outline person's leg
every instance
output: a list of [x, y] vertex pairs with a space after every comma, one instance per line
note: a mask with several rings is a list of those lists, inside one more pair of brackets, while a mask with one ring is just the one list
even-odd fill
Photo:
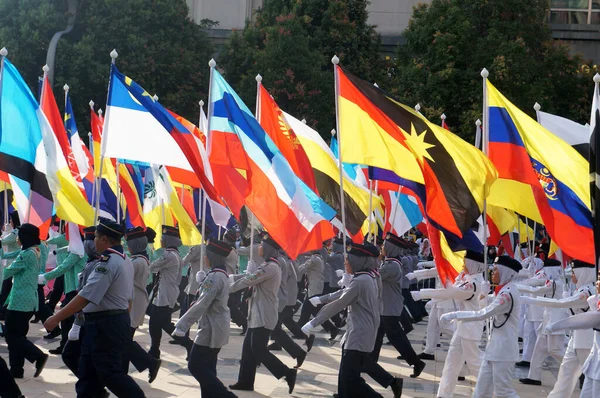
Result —
[[470, 374], [476, 377], [479, 373], [484, 354], [479, 347], [479, 341], [475, 340], [461, 339], [461, 350], [466, 362], [466, 366], [468, 369]]
[[144, 370], [151, 369], [156, 365], [157, 360], [153, 357], [147, 352], [135, 341], [133, 339], [136, 329], [131, 327], [131, 333], [132, 339], [127, 342], [124, 349], [124, 369], [127, 373], [129, 366], [130, 361], [134, 366], [138, 372], [143, 372]]
[[[570, 397], [575, 389], [579, 380], [578, 380], [581, 373], [583, 364], [589, 354], [590, 350], [578, 350], [574, 349], [574, 339], [571, 338], [561, 364], [559, 370], [554, 387], [547, 397], [550, 398], [555, 398]], [[580, 357], [585, 356], [582, 361]]]
[[437, 307], [433, 307], [429, 315], [426, 332], [426, 343], [425, 348], [423, 353], [429, 355], [434, 355], [439, 341], [440, 336], [439, 319], [438, 314], [439, 310]]
[[152, 304], [151, 307], [149, 321], [149, 332], [151, 339], [151, 347], [149, 351], [149, 354], [156, 358], [160, 358], [160, 347], [162, 336], [163, 324], [165, 323], [165, 319], [170, 319], [168, 312], [170, 309], [165, 306], [159, 307]]
[[22, 395], [21, 391], [18, 386], [10, 372], [4, 359], [0, 356], [0, 397], [7, 398], [17, 398]]
[[284, 308], [281, 314], [282, 318], [282, 324], [297, 338], [307, 339], [309, 337], [301, 331], [301, 326], [293, 320], [294, 310], [294, 306], [288, 306]]
[[[383, 338], [385, 334], [385, 330], [384, 326], [383, 317], [380, 318], [380, 323], [379, 327], [377, 331], [375, 343], [374, 348], [371, 354], [373, 360], [377, 362], [379, 358], [381, 349], [383, 342]], [[389, 340], [389, 335], [388, 338]]]
[[418, 357], [404, 331], [400, 325], [400, 317], [391, 317], [386, 316], [382, 317], [385, 333], [392, 344], [410, 366], [413, 366], [421, 361]]
[[462, 350], [462, 339], [455, 335], [450, 342], [446, 360], [443, 369], [437, 394], [437, 398], [449, 398], [453, 396], [458, 377], [465, 360], [465, 356]]
[[219, 349], [211, 349], [207, 347], [194, 344], [190, 354], [190, 359], [188, 364], [188, 368], [190, 372], [199, 383], [201, 390], [201, 396], [209, 398], [212, 397], [236, 397], [222, 383], [218, 378], [216, 374], [216, 369], [213, 369], [216, 363]]
[[489, 398], [493, 396], [493, 366], [491, 362], [484, 359], [477, 378], [474, 394], [472, 398]]
[[[74, 316], [71, 316], [61, 322], [61, 340], [59, 346], [61, 352], [68, 339], [68, 334], [74, 322]], [[77, 293], [75, 290], [66, 294], [63, 302], [63, 306], [65, 306], [75, 297]]]
[[365, 364], [368, 368], [370, 366], [366, 362], [366, 358], [370, 357], [368, 354], [353, 350], [344, 350], [344, 354], [342, 358], [343, 365], [340, 366], [339, 385], [339, 390], [340, 398], [368, 398], [373, 397], [380, 398], [382, 395], [374, 391], [361, 376], [361, 371], [365, 370]]
[[586, 377], [580, 394], [580, 398], [597, 398], [595, 394], [594, 385], [594, 380], [587, 377]]
[[531, 362], [535, 345], [537, 340], [537, 326], [538, 322], [529, 321], [527, 320], [524, 326], [524, 333], [525, 335], [523, 345], [522, 362]]
[[257, 360], [252, 349], [252, 340], [255, 329], [249, 328], [246, 333], [246, 335], [243, 343], [238, 380], [236, 384], [238, 387], [249, 388], [253, 388], [254, 384], [257, 364]]
[[267, 349], [269, 338], [271, 331], [263, 327], [253, 330], [251, 345], [252, 350], [255, 358], [268, 369], [271, 374], [278, 379], [280, 379], [288, 374], [290, 369], [286, 366], [274, 355]]
[[529, 379], [537, 381], [541, 381], [542, 368], [543, 364], [549, 355], [548, 350], [548, 336], [540, 333], [536, 342], [533, 353], [530, 365], [528, 376]]
[[105, 388], [99, 379], [92, 361], [94, 353], [94, 346], [99, 339], [98, 330], [94, 321], [87, 321], [81, 343], [81, 355], [79, 359], [79, 365], [77, 373], [78, 380], [75, 385], [78, 398], [100, 397]]
[[374, 360], [372, 355], [368, 354], [364, 356], [363, 363], [363, 367], [362, 372], [367, 374], [374, 380], [383, 387], [387, 388], [391, 386], [395, 379], [391, 374], [384, 369]]
[[302, 305], [299, 321], [297, 322], [301, 325], [304, 325], [309, 321], [311, 317], [315, 312], [315, 307], [310, 303], [308, 295], [307, 295]]
[[78, 375], [79, 365], [79, 361], [81, 354], [81, 341], [83, 332], [83, 328], [81, 329], [79, 340], [74, 341], [68, 340], [63, 349], [61, 356], [64, 364], [70, 369], [72, 373], [76, 376]]
[[512, 381], [515, 367], [513, 362], [495, 362], [493, 365], [493, 381], [494, 393], [497, 398], [519, 398], [512, 384]]
[[548, 337], [548, 351], [549, 355], [553, 357], [558, 363], [561, 363], [566, 351], [565, 344], [565, 334], [555, 335], [550, 334]]
[[14, 377], [22, 378], [24, 373], [25, 351], [24, 346], [28, 329], [28, 325], [29, 319], [25, 320], [24, 314], [18, 311], [6, 310], [5, 339], [8, 347], [9, 355], [9, 363], [11, 372]]
[[57, 305], [61, 298], [64, 290], [64, 276], [60, 276], [54, 280], [53, 290], [51, 292], [49, 296], [48, 303], [48, 307], [51, 313], [54, 313], [56, 305]]

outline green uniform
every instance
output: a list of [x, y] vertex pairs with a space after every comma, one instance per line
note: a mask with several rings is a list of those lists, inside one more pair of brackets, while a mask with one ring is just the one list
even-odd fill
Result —
[[66, 258], [68, 253], [66, 250], [58, 250], [67, 246], [68, 246], [68, 242], [66, 238], [65, 234], [61, 234], [53, 238], [46, 240], [47, 245], [57, 245], [56, 254], [56, 262], [57, 266], [63, 262]]
[[55, 269], [44, 274], [44, 277], [47, 281], [58, 278], [59, 276], [64, 275], [64, 293], [66, 294], [76, 290], [78, 282], [78, 274], [85, 268], [85, 257], [69, 252], [68, 253], [64, 261], [59, 264]]
[[38, 311], [38, 302], [37, 285], [42, 253], [39, 246], [33, 246], [20, 252], [11, 265], [4, 270], [4, 280], [13, 276], [13, 286], [7, 300], [9, 310], [13, 311], [30, 312]]

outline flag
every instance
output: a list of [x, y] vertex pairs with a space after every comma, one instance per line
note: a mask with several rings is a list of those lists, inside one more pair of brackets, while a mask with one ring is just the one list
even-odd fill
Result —
[[589, 126], [585, 126], [563, 117], [540, 111], [537, 111], [538, 121], [542, 126], [555, 135], [563, 140], [571, 146], [587, 160], [589, 156], [590, 140], [590, 135], [592, 132]]
[[[413, 196], [402, 193], [387, 191], [388, 200], [386, 200], [386, 207], [388, 208], [390, 228], [394, 230], [396, 235], [401, 236], [415, 226], [423, 221], [423, 216], [416, 198]], [[384, 200], [387, 199], [384, 195]]]
[[428, 222], [434, 223], [437, 229], [451, 233], [460, 239], [481, 215], [485, 198], [491, 185], [496, 178], [496, 169], [482, 152], [447, 130], [430, 122], [412, 108], [403, 105], [392, 99], [377, 87], [358, 78], [336, 66], [336, 73], [339, 89], [339, 111], [342, 159], [349, 162], [365, 164], [390, 171], [405, 180], [401, 185], [420, 185], [425, 197], [423, 202]]
[[127, 228], [132, 228], [140, 226], [145, 228], [145, 224], [143, 218], [143, 210], [138, 189], [132, 177], [133, 167], [130, 165], [119, 163], [118, 167], [119, 171], [119, 177], [120, 187], [126, 207], [125, 212], [125, 219]]
[[88, 201], [93, 205], [91, 201], [93, 197], [94, 175], [94, 161], [88, 149], [79, 135], [75, 120], [70, 97], [67, 91], [65, 103], [64, 126], [70, 145], [72, 155], [74, 159], [79, 173], [79, 177], [82, 181]]
[[[212, 115], [209, 115], [211, 147], [209, 151], [212, 162], [231, 167], [240, 166], [247, 171], [249, 187], [245, 202], [276, 242], [277, 241], [290, 257], [295, 259], [301, 252], [320, 248], [323, 242], [315, 242], [313, 248], [306, 244], [313, 229], [319, 222], [332, 220], [336, 212], [322, 200], [304, 183], [294, 173], [289, 164], [243, 102], [217, 71], [213, 69], [211, 87]], [[235, 153], [241, 155], [240, 159], [224, 157]], [[226, 147], [214, 146], [220, 143]], [[211, 158], [214, 154], [217, 161]], [[332, 238], [326, 236], [322, 239]]]
[[[364, 173], [366, 166], [344, 162], [343, 161], [343, 166], [344, 170], [348, 176], [358, 184], [365, 187], [368, 187], [368, 183], [366, 177]], [[336, 135], [332, 135], [330, 143], [330, 149], [336, 159], [339, 159], [339, 149], [338, 142], [335, 136]]]
[[487, 85], [489, 116], [489, 156], [499, 172], [499, 178], [492, 187], [487, 203], [514, 211], [545, 226], [550, 236], [565, 253], [590, 263], [594, 262], [593, 249], [593, 227], [590, 207], [588, 162], [568, 144], [550, 132], [512, 104], [488, 81]]
[[[593, 225], [594, 249], [596, 254], [593, 258], [598, 273], [600, 250], [600, 216], [598, 213], [598, 208], [600, 197], [600, 178], [598, 174], [600, 170], [600, 101], [599, 84], [595, 82], [591, 113], [590, 124], [591, 136], [590, 141], [589, 164], [589, 177], [590, 185], [591, 206], [593, 217]], [[574, 258], [581, 259], [577, 253], [569, 253], [558, 240], [556, 244], [567, 254]], [[590, 247], [587, 252], [591, 251]], [[552, 239], [553, 243], [556, 240]], [[596, 80], [596, 74], [594, 81]]]
[[89, 144], [92, 150], [94, 161], [94, 172], [96, 177], [100, 177], [101, 149], [101, 142], [102, 136], [103, 122], [98, 115], [94, 110], [93, 107], [90, 107], [90, 119], [91, 123], [92, 143]]

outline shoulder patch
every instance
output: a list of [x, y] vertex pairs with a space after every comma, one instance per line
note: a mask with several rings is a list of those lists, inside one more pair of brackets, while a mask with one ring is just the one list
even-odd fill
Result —
[[99, 262], [108, 262], [109, 258], [110, 260], [110, 255], [101, 255], [99, 259]]
[[102, 274], [106, 274], [108, 273], [108, 269], [104, 266], [102, 265], [98, 265], [94, 270], [94, 271]]
[[201, 293], [206, 293], [210, 291], [213, 285], [213, 283], [212, 279], [208, 278], [206, 278], [202, 284], [200, 288]]

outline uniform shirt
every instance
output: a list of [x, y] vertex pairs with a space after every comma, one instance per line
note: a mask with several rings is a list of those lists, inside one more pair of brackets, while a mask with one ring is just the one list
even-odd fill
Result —
[[407, 274], [412, 272], [413, 270], [412, 262], [410, 258], [406, 256], [401, 257], [402, 270], [403, 274], [402, 284], [402, 289], [409, 289], [410, 287], [411, 282], [406, 276]]
[[226, 258], [225, 262], [226, 270], [229, 274], [237, 274], [238, 254], [236, 249], [234, 248]]
[[308, 297], [317, 296], [323, 294], [324, 284], [324, 262], [322, 256], [319, 254], [314, 254], [299, 267], [300, 272], [303, 276], [305, 273], [308, 281]]
[[[92, 259], [88, 258], [88, 262], [86, 263], [82, 272], [78, 276], [78, 282], [77, 291], [79, 292], [86, 284], [89, 277], [94, 270], [100, 259], [100, 257], [93, 257]], [[81, 316], [81, 312], [78, 312], [75, 316], [75, 323], [80, 326], [85, 325], [85, 320], [83, 316]]]
[[330, 271], [331, 269], [330, 286], [332, 288], [337, 288], [338, 286], [337, 284], [341, 278], [336, 275], [336, 270], [344, 270], [344, 259], [342, 254], [333, 252], [327, 257], [326, 261], [329, 265]]
[[60, 250], [61, 248], [65, 248], [68, 246], [68, 242], [64, 234], [60, 234], [54, 238], [48, 239], [46, 242], [47, 245], [56, 245], [56, 264], [60, 264], [67, 258], [68, 252], [66, 249]]
[[200, 286], [198, 299], [195, 303], [176, 324], [176, 328], [182, 330], [187, 331], [195, 322], [199, 320], [199, 325], [197, 334], [194, 343], [201, 346], [205, 346], [211, 348], [221, 348], [228, 343], [230, 332], [230, 311], [227, 304], [230, 290], [228, 276], [225, 270], [218, 268], [213, 268], [208, 274]]
[[261, 264], [254, 272], [243, 275], [236, 275], [235, 282], [231, 285], [230, 292], [235, 292], [252, 286], [252, 294], [249, 300], [248, 321], [248, 328], [256, 328], [263, 327], [269, 330], [274, 330], [278, 319], [278, 293], [281, 281], [281, 269], [276, 259], [269, 259], [268, 261]]
[[321, 302], [329, 302], [317, 314], [311, 323], [316, 326], [320, 325], [345, 308], [348, 308], [347, 330], [341, 341], [342, 347], [346, 350], [354, 350], [369, 353], [373, 351], [380, 319], [380, 314], [376, 281], [373, 274], [366, 272], [357, 272], [354, 276], [348, 287], [335, 293], [323, 296]]
[[291, 292], [289, 290], [290, 280], [296, 280], [294, 275], [291, 271], [290, 267], [284, 257], [280, 255], [277, 259], [281, 270], [281, 274], [280, 283], [278, 294], [278, 313], [281, 313], [288, 304], [290, 297]]
[[130, 314], [132, 328], [138, 328], [143, 324], [145, 315], [149, 300], [146, 288], [146, 284], [148, 277], [150, 274], [149, 262], [148, 258], [143, 255], [133, 255], [131, 259], [134, 271], [134, 296]]
[[[181, 259], [182, 259], [188, 254], [190, 250], [190, 246], [180, 245], [177, 249], [179, 253]], [[188, 274], [189, 269], [191, 264], [183, 262], [185, 263], [182, 263], [181, 272], [182, 277], [186, 277]]]
[[166, 249], [161, 256], [150, 265], [150, 271], [154, 273], [160, 272], [158, 291], [158, 295], [153, 305], [160, 306], [167, 306], [172, 308], [175, 306], [179, 293], [179, 286], [182, 277], [181, 274], [182, 263], [177, 249]]
[[21, 251], [14, 261], [5, 269], [3, 278], [6, 279], [13, 277], [13, 285], [7, 300], [8, 306], [8, 310], [26, 312], [33, 312], [38, 310], [38, 304], [37, 283], [40, 267], [41, 251], [38, 246], [33, 246], [25, 250]]
[[133, 265], [131, 261], [123, 252], [122, 246], [118, 245], [106, 250], [101, 256], [98, 262], [89, 276], [79, 295], [89, 301], [89, 302], [83, 310], [84, 313], [89, 313], [114, 310], [127, 310], [134, 296], [134, 287], [133, 283], [134, 275]]
[[190, 268], [190, 275], [188, 279], [188, 283], [184, 291], [187, 295], [195, 295], [200, 285], [196, 279], [196, 275], [200, 270], [200, 265], [202, 253], [202, 245], [195, 245], [197, 246], [192, 246], [187, 254], [182, 260], [183, 264], [185, 265], [189, 264]]
[[404, 299], [402, 293], [402, 283], [403, 275], [401, 267], [401, 262], [395, 258], [386, 258], [380, 268], [379, 271], [382, 283], [382, 289], [383, 307], [382, 316], [400, 316], [403, 310], [403, 303]]
[[[287, 276], [287, 282], [284, 284], [286, 285], [287, 299], [284, 307], [287, 306], [292, 306], [296, 305], [298, 293], [298, 280], [296, 270], [292, 260], [286, 257], [282, 259], [286, 262]], [[282, 286], [283, 284], [283, 273], [282, 276]], [[279, 306], [281, 308], [281, 302]]]
[[64, 293], [66, 294], [75, 291], [77, 287], [78, 278], [77, 275], [82, 271], [85, 266], [85, 257], [69, 252], [64, 261], [51, 271], [44, 274], [45, 280], [50, 280], [55, 279], [64, 274]]

